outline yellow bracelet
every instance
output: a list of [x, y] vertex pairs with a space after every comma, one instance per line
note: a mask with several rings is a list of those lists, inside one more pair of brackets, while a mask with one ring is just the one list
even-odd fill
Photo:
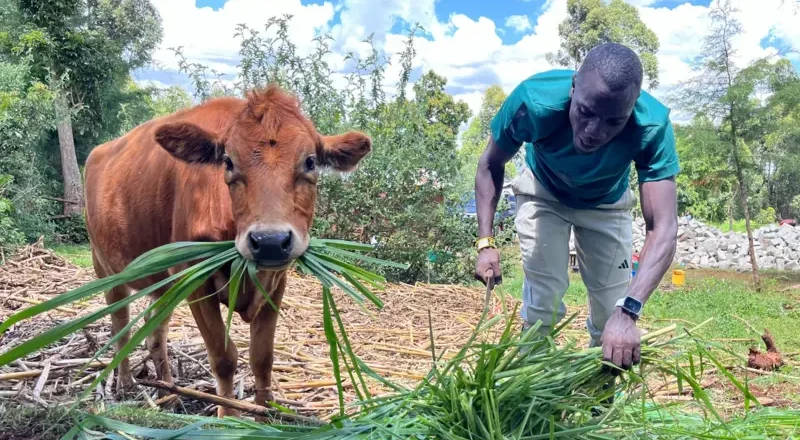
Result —
[[491, 237], [484, 237], [477, 240], [476, 243], [477, 250], [479, 251], [485, 248], [496, 248], [496, 243], [494, 237], [489, 236]]

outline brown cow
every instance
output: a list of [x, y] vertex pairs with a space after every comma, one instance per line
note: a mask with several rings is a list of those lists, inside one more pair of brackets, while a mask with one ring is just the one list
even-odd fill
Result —
[[[85, 165], [86, 221], [91, 244], [94, 267], [99, 278], [121, 272], [137, 255], [170, 242], [234, 240], [239, 253], [259, 263], [259, 278], [279, 307], [286, 286], [287, 267], [307, 249], [316, 197], [316, 187], [320, 167], [330, 167], [340, 171], [350, 171], [371, 151], [371, 138], [357, 132], [323, 137], [302, 113], [296, 100], [273, 85], [266, 89], [249, 93], [247, 99], [221, 98], [140, 125], [123, 136], [93, 149]], [[237, 364], [237, 348], [229, 339], [226, 349], [220, 304], [227, 304], [228, 267], [191, 295], [190, 300], [208, 298], [191, 304], [191, 310], [203, 338], [219, 395], [233, 397], [233, 379]], [[232, 307], [251, 328], [250, 364], [255, 378], [255, 403], [263, 405], [273, 397], [270, 388], [277, 313], [249, 282]], [[167, 353], [167, 320], [146, 340], [159, 379], [172, 382]], [[184, 266], [108, 291], [106, 301], [113, 303], [186, 267]], [[118, 368], [118, 390], [127, 390], [134, 384], [127, 359]], [[112, 332], [117, 333], [130, 321], [127, 308], [112, 315]], [[220, 407], [218, 415], [238, 415], [235, 411]], [[119, 343], [118, 348], [128, 341], [127, 334]], [[153, 294], [156, 299], [165, 289]]]

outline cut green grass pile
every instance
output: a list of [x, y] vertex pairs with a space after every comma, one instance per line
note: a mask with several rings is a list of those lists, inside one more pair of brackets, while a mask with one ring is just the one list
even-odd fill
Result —
[[[750, 409], [746, 416], [725, 420], [716, 410], [699, 384], [704, 377], [703, 371], [720, 364], [715, 355], [725, 350], [692, 336], [698, 328], [664, 340], [673, 326], [651, 333], [644, 338], [642, 368], [621, 375], [617, 383], [608, 388], [609, 376], [598, 348], [579, 350], [570, 345], [559, 347], [553, 342], [560, 328], [545, 336], [539, 335], [535, 326], [521, 335], [515, 330], [509, 313], [487, 321], [482, 318], [473, 335], [451, 362], [432, 370], [416, 388], [407, 389], [385, 381], [397, 391], [393, 395], [370, 400], [359, 414], [322, 427], [270, 426], [234, 419], [196, 418], [181, 429], [155, 430], [93, 415], [83, 417], [73, 432], [101, 431], [103, 436], [95, 438], [124, 439], [123, 434], [137, 438], [206, 439], [430, 439], [466, 440], [471, 439], [638, 439], [649, 438], [672, 439], [706, 438], [725, 439], [790, 438], [800, 432], [800, 411], [763, 408], [742, 383], [729, 375], [728, 379], [739, 391]], [[678, 379], [679, 386], [693, 390], [696, 399], [693, 403], [676, 406], [659, 405], [646, 398], [642, 386], [652, 374], [665, 374]], [[493, 343], [478, 342], [477, 337], [497, 320], [507, 319], [507, 325], [501, 337]], [[432, 358], [440, 359], [441, 353], [432, 346]], [[687, 355], [693, 361], [684, 364]], [[612, 404], [606, 401], [616, 395]]]

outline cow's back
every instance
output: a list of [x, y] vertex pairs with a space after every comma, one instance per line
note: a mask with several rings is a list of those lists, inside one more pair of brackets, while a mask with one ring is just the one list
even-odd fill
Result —
[[[119, 138], [96, 147], [89, 155], [85, 167], [86, 221], [96, 265], [102, 266], [102, 276], [120, 272], [134, 259], [146, 251], [174, 241], [227, 239], [233, 225], [229, 199], [220, 168], [206, 165], [189, 165], [174, 158], [155, 141], [155, 131], [163, 124], [180, 121], [192, 122], [210, 131], [219, 131], [228, 112], [235, 110], [236, 100], [226, 100], [198, 107], [144, 123]], [[145, 284], [154, 280], [144, 280]]]

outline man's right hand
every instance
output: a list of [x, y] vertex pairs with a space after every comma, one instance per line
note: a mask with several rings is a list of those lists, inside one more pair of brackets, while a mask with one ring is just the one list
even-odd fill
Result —
[[475, 277], [478, 280], [486, 284], [488, 280], [486, 277], [489, 270], [491, 270], [493, 274], [495, 284], [502, 284], [502, 277], [500, 267], [500, 255], [497, 249], [493, 248], [484, 248], [479, 252], [476, 264]]

